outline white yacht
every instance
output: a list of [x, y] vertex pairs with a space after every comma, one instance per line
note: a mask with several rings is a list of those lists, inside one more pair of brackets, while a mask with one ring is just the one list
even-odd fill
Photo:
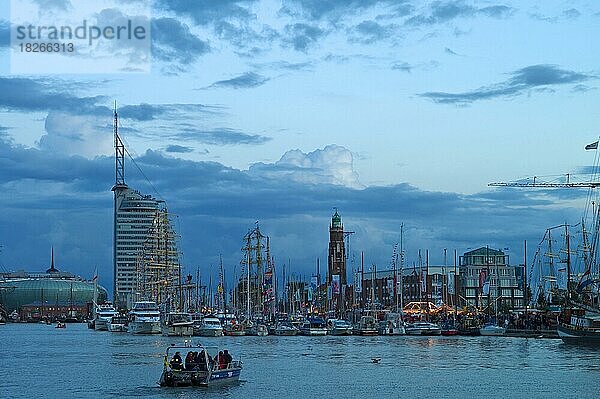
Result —
[[105, 331], [108, 330], [108, 324], [113, 316], [117, 316], [119, 314], [111, 303], [106, 303], [97, 305], [96, 310], [96, 316], [94, 320], [94, 330], [101, 330]]
[[353, 333], [356, 335], [378, 335], [377, 327], [377, 323], [375, 317], [369, 315], [365, 315], [360, 318], [358, 324], [354, 328]]
[[161, 330], [160, 313], [158, 307], [155, 302], [149, 301], [140, 301], [134, 303], [133, 307], [129, 313], [128, 332], [135, 334], [161, 334]]
[[220, 321], [217, 317], [211, 316], [205, 316], [202, 321], [198, 326], [194, 326], [194, 335], [208, 337], [223, 336], [223, 328]]
[[290, 321], [284, 320], [285, 321], [280, 321], [278, 322], [274, 331], [274, 335], [285, 336], [293, 336], [298, 335], [299, 331]]
[[329, 319], [327, 322], [328, 334], [331, 335], [341, 336], [342, 335], [352, 335], [353, 331], [353, 326], [349, 321], [342, 319]]
[[125, 315], [116, 315], [118, 316], [113, 316], [109, 322], [107, 324], [107, 328], [109, 332], [127, 332], [127, 327], [128, 317]]
[[309, 336], [322, 335], [326, 335], [327, 333], [326, 323], [325, 320], [319, 317], [308, 317], [305, 322], [301, 324], [300, 329], [300, 334]]
[[505, 334], [506, 329], [503, 327], [497, 325], [491, 324], [486, 324], [486, 325], [480, 328], [480, 335], [485, 336], [501, 336]]
[[384, 320], [380, 321], [378, 325], [378, 335], [402, 335], [406, 334], [405, 328], [404, 324], [402, 320], [402, 316], [398, 313], [388, 313]]
[[163, 326], [163, 335], [172, 336], [189, 336], [193, 335], [194, 326], [193, 325], [193, 321], [191, 315], [187, 313], [177, 312], [172, 312], [167, 314], [167, 317]]
[[441, 335], [441, 328], [437, 324], [421, 321], [419, 321], [408, 325], [404, 328], [407, 335]]

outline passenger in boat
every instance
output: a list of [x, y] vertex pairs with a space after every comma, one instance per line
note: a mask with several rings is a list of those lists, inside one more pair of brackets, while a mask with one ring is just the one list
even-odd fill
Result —
[[187, 355], [186, 354], [185, 365], [185, 369], [188, 370], [192, 370], [196, 365], [194, 354], [192, 351], [189, 351]]
[[229, 350], [224, 350], [223, 355], [223, 356], [225, 359], [226, 368], [230, 366], [232, 362], [232, 357], [228, 351]]
[[206, 371], [206, 356], [204, 351], [203, 349], [200, 353], [196, 353], [196, 368], [201, 371]]
[[220, 351], [217, 356], [216, 362], [218, 362], [219, 368], [220, 369], [225, 369], [227, 366], [227, 362], [226, 364], [225, 358], [222, 351]]
[[179, 351], [177, 351], [173, 357], [170, 362], [171, 369], [176, 370], [182, 370], [183, 368], [183, 362]]

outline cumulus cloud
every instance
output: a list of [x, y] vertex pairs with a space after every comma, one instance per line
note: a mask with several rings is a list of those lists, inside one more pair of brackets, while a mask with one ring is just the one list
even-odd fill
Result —
[[42, 150], [69, 155], [78, 155], [86, 157], [93, 157], [99, 155], [110, 155], [113, 151], [112, 135], [107, 133], [107, 127], [103, 119], [97, 116], [81, 115], [74, 115], [61, 112], [51, 111], [46, 118], [45, 123], [45, 130], [46, 134], [41, 137], [38, 144]]
[[552, 86], [581, 83], [598, 78], [593, 75], [562, 69], [555, 65], [534, 65], [523, 68], [511, 73], [511, 78], [503, 82], [488, 86], [485, 86], [475, 90], [461, 93], [433, 92], [427, 92], [419, 95], [423, 97], [428, 98], [437, 103], [466, 105], [476, 101], [502, 97], [510, 97], [519, 95], [531, 89], [552, 89]]
[[284, 178], [303, 183], [322, 184], [330, 184], [356, 188], [362, 187], [358, 178], [358, 174], [354, 169], [352, 152], [342, 146], [334, 145], [329, 145], [321, 149], [307, 153], [297, 150], [292, 150], [288, 151], [276, 162], [272, 164], [258, 163], [252, 165], [249, 170], [251, 174], [263, 176], [271, 178]]

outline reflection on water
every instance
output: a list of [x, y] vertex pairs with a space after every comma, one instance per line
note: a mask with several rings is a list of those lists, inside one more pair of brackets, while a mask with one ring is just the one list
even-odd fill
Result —
[[[595, 397], [595, 387], [589, 382], [596, 379], [600, 370], [600, 350], [596, 348], [582, 348], [565, 345], [559, 340], [522, 339], [503, 337], [414, 337], [400, 336], [378, 337], [240, 337], [192, 338], [193, 343], [224, 346], [245, 363], [240, 384], [211, 388], [160, 388], [157, 383], [163, 366], [162, 360], [166, 347], [172, 343], [181, 344], [183, 340], [175, 337], [137, 336], [88, 330], [85, 325], [69, 325], [67, 329], [56, 329], [42, 325], [8, 324], [0, 327], [3, 350], [0, 354], [0, 363], [11, 367], [0, 367], [0, 397], [118, 397], [185, 398], [199, 396], [209, 398], [234, 397], [238, 399], [261, 397], [293, 397], [396, 398], [401, 397], [504, 398]], [[373, 363], [372, 358], [381, 358], [380, 363]]]

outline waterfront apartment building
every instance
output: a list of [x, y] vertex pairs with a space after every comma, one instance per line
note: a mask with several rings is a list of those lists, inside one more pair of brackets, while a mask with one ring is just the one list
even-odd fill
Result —
[[459, 275], [458, 282], [460, 295], [459, 306], [471, 306], [479, 308], [486, 308], [491, 304], [491, 310], [504, 307], [512, 309], [524, 307], [522, 283], [523, 266], [510, 266], [509, 261], [509, 256], [504, 254], [504, 252], [486, 247], [482, 247], [475, 250], [470, 251], [459, 257]]
[[[374, 303], [376, 308], [390, 308], [405, 305], [409, 302], [431, 302], [437, 306], [447, 305], [454, 306], [456, 288], [453, 266], [433, 266], [417, 268], [408, 268], [393, 270], [370, 270], [365, 272], [362, 278], [360, 297], [364, 306], [369, 307]], [[397, 285], [394, 291], [394, 281]], [[397, 298], [393, 297], [395, 292]]]
[[137, 285], [136, 263], [144, 250], [144, 245], [149, 238], [149, 232], [156, 218], [164, 203], [148, 195], [144, 195], [124, 184], [120, 184], [113, 188], [115, 196], [114, 219], [114, 249], [113, 258], [114, 280], [114, 302], [121, 307], [130, 307]]
[[[373, 268], [362, 275], [357, 272], [357, 277], [361, 279], [359, 296], [361, 304], [366, 307], [386, 308], [411, 302], [430, 302], [439, 307], [443, 305], [484, 309], [490, 304], [492, 312], [503, 307], [510, 309], [524, 307], [522, 284], [523, 266], [510, 266], [508, 256], [501, 251], [483, 247], [460, 255], [456, 276], [453, 265], [439, 266], [406, 267], [402, 269], [392, 270], [377, 270]], [[394, 297], [394, 282], [396, 282], [396, 291], [397, 298]]]

